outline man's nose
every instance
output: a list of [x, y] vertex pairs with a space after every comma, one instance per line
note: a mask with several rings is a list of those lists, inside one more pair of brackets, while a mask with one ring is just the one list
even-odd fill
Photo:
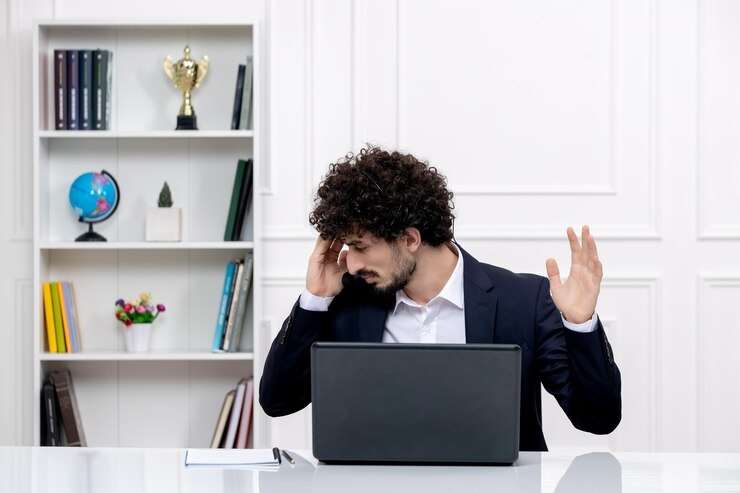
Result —
[[360, 262], [355, 254], [354, 255], [351, 249], [347, 251], [347, 256], [346, 258], [348, 271], [352, 276], [356, 275], [358, 271], [362, 270], [363, 264]]

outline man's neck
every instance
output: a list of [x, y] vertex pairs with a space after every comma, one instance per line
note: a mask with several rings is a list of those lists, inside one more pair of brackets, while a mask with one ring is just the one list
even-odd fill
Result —
[[454, 247], [448, 244], [444, 244], [436, 247], [422, 246], [417, 257], [416, 269], [410, 280], [403, 289], [406, 295], [414, 301], [422, 305], [427, 303], [440, 293], [454, 271], [458, 258]]

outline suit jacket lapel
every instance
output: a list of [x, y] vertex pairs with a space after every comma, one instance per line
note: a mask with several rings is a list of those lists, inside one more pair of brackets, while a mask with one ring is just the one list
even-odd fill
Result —
[[357, 318], [355, 326], [359, 328], [358, 339], [359, 342], [381, 342], [385, 328], [385, 324], [390, 306], [392, 306], [390, 297], [384, 298], [377, 298], [371, 303], [361, 305], [356, 314]]
[[492, 282], [478, 261], [455, 242], [463, 256], [463, 271], [466, 343], [493, 343], [494, 339], [495, 320], [497, 303], [497, 295]]

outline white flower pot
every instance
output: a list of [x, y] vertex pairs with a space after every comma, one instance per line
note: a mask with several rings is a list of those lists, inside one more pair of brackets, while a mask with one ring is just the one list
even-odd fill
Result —
[[150, 344], [152, 327], [153, 323], [135, 323], [129, 326], [123, 326], [126, 349], [127, 352], [137, 353], [148, 352], [150, 348]]
[[146, 241], [182, 241], [182, 208], [157, 208], [148, 208], [146, 215]]

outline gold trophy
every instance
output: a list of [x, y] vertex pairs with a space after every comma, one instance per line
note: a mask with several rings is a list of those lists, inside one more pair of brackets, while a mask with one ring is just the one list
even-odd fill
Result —
[[191, 58], [189, 45], [184, 47], [184, 58], [180, 59], [175, 62], [168, 55], [164, 61], [164, 70], [168, 77], [173, 83], [175, 87], [183, 92], [183, 100], [177, 118], [177, 123], [176, 130], [197, 130], [197, 122], [195, 112], [191, 102], [191, 93], [193, 89], [199, 87], [208, 70], [209, 62], [208, 57], [204, 56], [200, 61], [196, 61]]

